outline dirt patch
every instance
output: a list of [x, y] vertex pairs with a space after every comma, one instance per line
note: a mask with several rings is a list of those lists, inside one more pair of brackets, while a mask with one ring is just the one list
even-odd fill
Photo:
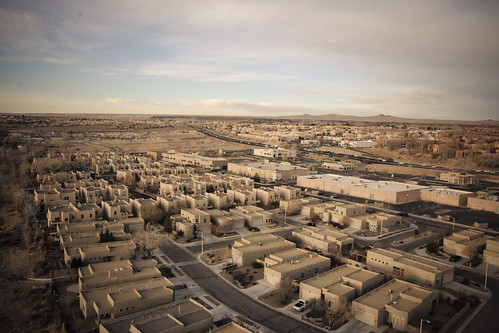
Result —
[[225, 262], [230, 258], [231, 258], [231, 250], [227, 248], [223, 248], [225, 249], [220, 249], [207, 252], [206, 252], [200, 257], [202, 261], [208, 264], [209, 265], [216, 265]]
[[257, 268], [253, 268], [250, 264], [250, 266], [246, 266], [238, 267], [234, 269], [227, 272], [222, 272], [221, 275], [223, 277], [231, 283], [237, 286], [242, 289], [244, 289], [256, 285], [258, 280], [263, 279], [264, 275], [263, 273], [264, 267]]
[[[274, 290], [270, 292], [262, 295], [258, 298], [258, 299], [268, 305], [275, 308], [281, 308], [290, 303], [282, 302], [282, 298], [279, 294], [277, 290]], [[297, 294], [295, 295], [294, 295], [291, 301], [292, 302], [293, 302], [298, 299], [298, 294]]]

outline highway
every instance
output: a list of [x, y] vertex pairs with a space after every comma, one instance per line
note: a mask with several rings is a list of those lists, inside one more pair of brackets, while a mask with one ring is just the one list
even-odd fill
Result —
[[227, 306], [254, 321], [276, 332], [321, 332], [321, 331], [309, 325], [285, 315], [255, 300], [240, 292], [228, 282], [213, 272], [202, 263], [192, 263], [197, 259], [175, 244], [170, 239], [159, 247], [174, 263], [191, 262], [180, 267], [182, 270], [203, 289], [209, 294]]

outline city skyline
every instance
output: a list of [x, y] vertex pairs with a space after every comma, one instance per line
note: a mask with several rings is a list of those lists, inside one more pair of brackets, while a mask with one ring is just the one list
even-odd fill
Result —
[[369, 116], [380, 114], [412, 118], [471, 120], [497, 119], [499, 100], [499, 48], [497, 16], [499, 5], [494, 1], [463, 2], [450, 1], [407, 3], [384, 1], [380, 3], [321, 1], [251, 1], [152, 1], [145, 4], [132, 1], [108, 2], [2, 1], [0, 7], [0, 82], [1, 112], [28, 113], [101, 113], [222, 115], [251, 116], [313, 114], [330, 114]]

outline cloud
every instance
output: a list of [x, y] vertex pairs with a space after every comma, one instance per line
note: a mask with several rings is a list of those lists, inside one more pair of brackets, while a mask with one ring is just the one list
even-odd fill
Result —
[[137, 104], [139, 101], [136, 99], [132, 99], [114, 98], [108, 98], [107, 97], [106, 102], [113, 104]]

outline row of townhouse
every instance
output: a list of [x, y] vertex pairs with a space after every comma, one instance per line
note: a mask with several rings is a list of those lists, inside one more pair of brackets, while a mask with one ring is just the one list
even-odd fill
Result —
[[246, 227], [255, 227], [273, 224], [273, 217], [272, 213], [268, 212], [261, 208], [249, 205], [233, 208], [228, 211], [216, 209], [203, 210], [196, 208], [189, 208], [181, 209], [179, 214], [172, 216], [176, 232], [182, 232], [186, 239], [191, 239], [196, 237], [196, 233], [225, 233]]

